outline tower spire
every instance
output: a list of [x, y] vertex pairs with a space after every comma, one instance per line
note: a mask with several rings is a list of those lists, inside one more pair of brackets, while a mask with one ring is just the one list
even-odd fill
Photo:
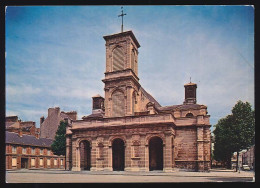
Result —
[[122, 17], [122, 23], [121, 28], [121, 32], [123, 32], [123, 16], [127, 15], [123, 13], [123, 7], [121, 7], [121, 14], [117, 16], [119, 17]]

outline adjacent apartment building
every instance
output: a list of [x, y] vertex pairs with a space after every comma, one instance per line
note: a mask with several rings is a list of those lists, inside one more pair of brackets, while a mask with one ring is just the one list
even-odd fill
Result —
[[53, 140], [46, 138], [38, 138], [32, 135], [28, 135], [19, 133], [11, 132], [6, 131], [6, 170], [15, 169], [19, 169], [23, 168], [28, 169], [54, 168], [65, 168], [65, 156], [60, 156], [54, 155], [51, 149], [51, 145]]

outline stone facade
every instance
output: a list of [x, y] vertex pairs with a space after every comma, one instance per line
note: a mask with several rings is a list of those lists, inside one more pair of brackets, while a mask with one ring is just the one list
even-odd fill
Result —
[[126, 31], [121, 33], [105, 36], [106, 46], [106, 67], [105, 78], [102, 80], [104, 84], [105, 97], [103, 98], [99, 95], [93, 97], [93, 107], [92, 114], [83, 117], [82, 120], [73, 121], [69, 121], [66, 132], [66, 162], [67, 168], [75, 171], [86, 170], [97, 171], [104, 170], [111, 171], [115, 170], [136, 171], [146, 171], [155, 170], [172, 171], [176, 168], [182, 168], [190, 170], [202, 171], [206, 171], [210, 169], [210, 161], [211, 155], [210, 148], [211, 144], [210, 137], [210, 128], [209, 117], [206, 106], [197, 104], [196, 90], [198, 86], [194, 83], [185, 84], [185, 98], [183, 104], [179, 105], [162, 106], [140, 85], [138, 75], [138, 49], [140, 46], [132, 31]]
[[48, 111], [48, 115], [46, 119], [42, 116], [40, 119], [40, 137], [43, 138], [49, 138], [53, 140], [54, 140], [56, 133], [57, 130], [60, 124], [60, 121], [67, 119], [76, 120], [77, 118], [77, 112], [75, 111], [68, 112], [60, 111], [60, 108], [58, 107], [54, 107], [56, 108], [49, 108]]
[[252, 146], [248, 149], [247, 150], [246, 152], [242, 153], [242, 163], [243, 165], [247, 165], [252, 169], [256, 168], [255, 167], [255, 146], [256, 145]]

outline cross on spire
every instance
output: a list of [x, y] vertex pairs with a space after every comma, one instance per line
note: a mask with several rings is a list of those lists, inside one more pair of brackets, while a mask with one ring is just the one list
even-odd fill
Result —
[[122, 23], [121, 28], [121, 32], [123, 32], [123, 16], [127, 15], [123, 13], [123, 7], [121, 7], [121, 15], [118, 15], [118, 17], [122, 17]]

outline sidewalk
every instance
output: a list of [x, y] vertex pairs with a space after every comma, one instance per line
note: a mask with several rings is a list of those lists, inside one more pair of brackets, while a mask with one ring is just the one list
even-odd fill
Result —
[[23, 170], [9, 171], [7, 172], [10, 173], [38, 173], [47, 174], [45, 173], [52, 174], [77, 174], [98, 175], [113, 175], [134, 176], [162, 176], [189, 177], [244, 177], [242, 178], [249, 177], [254, 177], [255, 173], [252, 171], [244, 171], [236, 172], [233, 170], [226, 170], [220, 169], [222, 170], [216, 169], [211, 169], [210, 172], [198, 172], [184, 171], [179, 169], [175, 169], [174, 172], [153, 171], [145, 172], [138, 172], [118, 171], [70, 171], [59, 169], [30, 170], [26, 169], [21, 169]]
[[98, 171], [95, 172], [91, 171], [79, 171], [77, 172], [61, 170], [34, 170], [22, 169], [24, 170], [10, 171], [6, 171], [6, 182], [13, 183], [49, 183], [53, 182], [58, 183], [118, 183], [122, 182], [133, 183], [164, 182], [254, 182], [254, 172], [247, 172], [243, 171], [239, 173], [234, 171], [226, 170], [206, 172], [189, 172], [176, 169], [174, 172], [153, 171], [147, 172], [136, 172], [114, 171], [110, 172]]

